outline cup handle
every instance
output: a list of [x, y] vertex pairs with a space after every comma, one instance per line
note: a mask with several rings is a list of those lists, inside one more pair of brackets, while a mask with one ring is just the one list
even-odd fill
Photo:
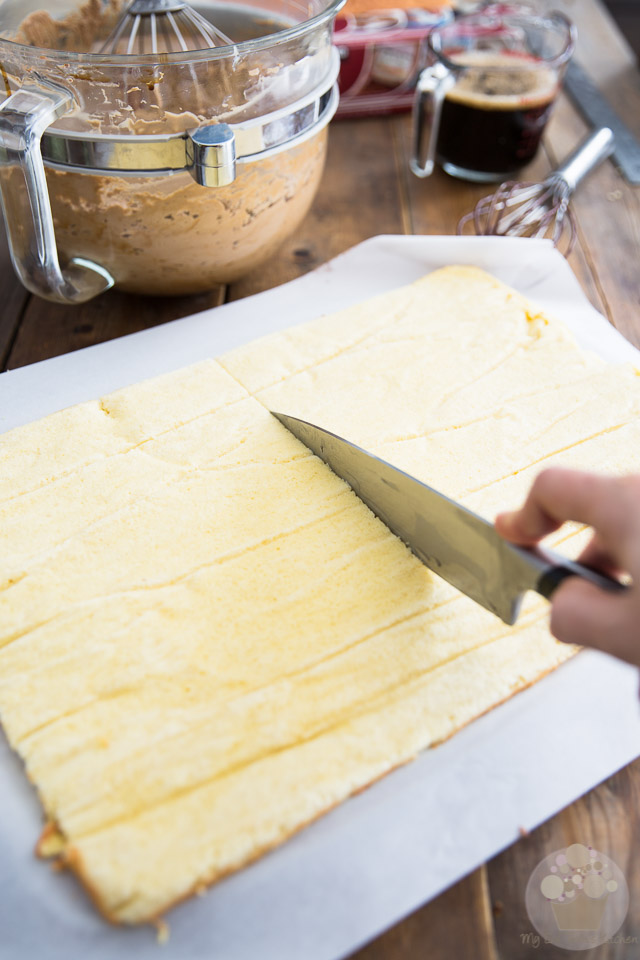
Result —
[[89, 260], [74, 257], [63, 271], [60, 266], [50, 201], [41, 151], [41, 138], [46, 128], [70, 110], [73, 102], [68, 91], [54, 84], [26, 85], [9, 96], [0, 106], [0, 192], [12, 262], [19, 278], [28, 290], [50, 301], [67, 304], [85, 302], [113, 286], [114, 281], [107, 270]]
[[[412, 155], [410, 159], [410, 168], [417, 177], [426, 178], [432, 174], [435, 164], [436, 148], [443, 102], [447, 93], [455, 83], [455, 76], [443, 63], [437, 63], [422, 70], [417, 82], [412, 111], [413, 135]], [[424, 149], [425, 118], [427, 101], [431, 100], [431, 121], [426, 151]]]

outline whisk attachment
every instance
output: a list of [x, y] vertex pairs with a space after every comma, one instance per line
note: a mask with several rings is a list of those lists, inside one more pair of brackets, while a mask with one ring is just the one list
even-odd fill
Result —
[[99, 53], [132, 55], [168, 53], [213, 48], [224, 45], [231, 45], [235, 42], [216, 27], [184, 0], [133, 0], [126, 9], [113, 31], [99, 49]]
[[541, 183], [505, 181], [495, 193], [480, 199], [474, 210], [461, 218], [456, 229], [459, 236], [469, 224], [477, 235], [489, 235], [549, 238], [567, 257], [573, 247], [577, 234], [576, 222], [569, 205], [570, 198], [582, 178], [611, 154], [614, 148], [614, 137], [610, 128], [601, 128], [590, 135], [566, 162]]

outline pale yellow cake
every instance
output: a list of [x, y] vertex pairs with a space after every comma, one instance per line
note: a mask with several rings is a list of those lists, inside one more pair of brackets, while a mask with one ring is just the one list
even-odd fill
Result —
[[[225, 355], [58, 413], [0, 437], [0, 715], [9, 740], [24, 760], [50, 823], [40, 848], [57, 854], [80, 875], [102, 912], [115, 922], [136, 923], [159, 916], [171, 904], [247, 863], [337, 803], [547, 673], [574, 652], [550, 638], [545, 601], [531, 597], [517, 625], [511, 629], [424, 568], [347, 487], [270, 415], [271, 409], [310, 419], [376, 452], [488, 517], [520, 502], [537, 471], [553, 462], [614, 472], [640, 470], [640, 380], [636, 369], [607, 365], [580, 350], [563, 326], [539, 314], [518, 295], [477, 269], [452, 267], [356, 307], [268, 337]], [[570, 527], [553, 539], [574, 554], [585, 533]]]

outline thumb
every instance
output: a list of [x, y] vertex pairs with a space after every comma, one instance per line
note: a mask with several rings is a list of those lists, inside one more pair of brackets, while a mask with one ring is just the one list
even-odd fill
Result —
[[636, 617], [634, 609], [635, 603], [630, 590], [623, 595], [606, 592], [578, 577], [571, 577], [561, 584], [552, 596], [551, 621], [551, 632], [559, 639], [565, 642], [595, 648], [636, 664], [640, 655], [640, 645], [637, 629], [634, 625]]

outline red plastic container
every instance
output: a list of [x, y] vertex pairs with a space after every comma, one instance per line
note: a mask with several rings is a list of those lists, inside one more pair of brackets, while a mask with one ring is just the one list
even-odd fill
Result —
[[350, 14], [348, 10], [339, 16], [335, 22], [333, 40], [341, 55], [341, 69], [339, 78], [340, 100], [337, 117], [353, 117], [382, 114], [410, 110], [413, 101], [415, 85], [420, 72], [426, 64], [426, 37], [433, 27], [453, 18], [450, 7], [437, 11], [420, 8], [379, 10]]

